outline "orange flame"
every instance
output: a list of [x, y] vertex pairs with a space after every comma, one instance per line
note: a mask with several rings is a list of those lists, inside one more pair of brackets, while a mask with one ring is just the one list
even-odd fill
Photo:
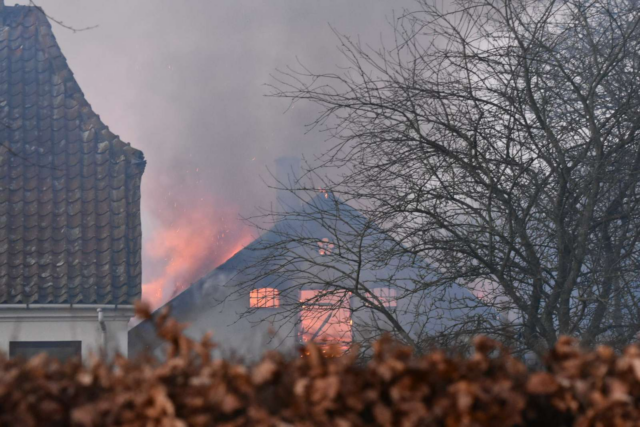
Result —
[[151, 304], [153, 308], [158, 307], [188, 287], [203, 276], [230, 258], [253, 240], [250, 231], [237, 218], [237, 214], [216, 210], [214, 204], [207, 206], [201, 206], [185, 211], [167, 228], [155, 231], [151, 239], [146, 242], [143, 249], [151, 260], [164, 264], [161, 273], [143, 285], [143, 299]]

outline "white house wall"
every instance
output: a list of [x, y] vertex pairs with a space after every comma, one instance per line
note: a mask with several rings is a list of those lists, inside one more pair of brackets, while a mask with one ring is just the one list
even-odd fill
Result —
[[253, 361], [260, 357], [265, 351], [275, 349], [286, 353], [294, 350], [297, 344], [295, 329], [295, 323], [286, 321], [272, 322], [265, 320], [278, 309], [263, 308], [248, 316], [241, 317], [242, 313], [249, 308], [244, 298], [238, 301], [228, 301], [224, 304], [203, 311], [187, 329], [186, 334], [198, 341], [207, 332], [213, 332], [213, 339], [218, 345], [218, 353], [222, 356], [241, 359], [245, 361]]
[[[227, 293], [233, 286], [224, 286], [234, 283], [239, 279], [223, 274], [213, 274], [197, 286], [193, 286], [172, 300], [171, 305], [171, 316], [180, 322], [188, 325], [185, 334], [198, 341], [208, 332], [213, 333], [213, 340], [218, 346], [215, 356], [221, 356], [241, 359], [245, 361], [254, 361], [266, 351], [274, 349], [284, 352], [292, 352], [297, 346], [296, 322], [283, 320], [277, 322], [263, 321], [270, 316], [277, 313], [277, 308], [262, 308], [251, 314], [246, 316], [249, 305], [249, 295], [234, 297]], [[162, 358], [164, 350], [150, 322], [144, 322], [130, 331], [130, 337], [133, 356], [149, 351], [158, 357]]]
[[[86, 358], [92, 353], [97, 354], [102, 347], [102, 334], [98, 321], [97, 307], [78, 308], [41, 306], [27, 308], [9, 307], [0, 307], [0, 349], [3, 353], [8, 354], [10, 341], [82, 341], [82, 357]], [[127, 337], [128, 323], [133, 314], [133, 308], [117, 308], [119, 309], [103, 308], [103, 316], [107, 332], [107, 349], [110, 355], [117, 351], [126, 356], [128, 342]]]

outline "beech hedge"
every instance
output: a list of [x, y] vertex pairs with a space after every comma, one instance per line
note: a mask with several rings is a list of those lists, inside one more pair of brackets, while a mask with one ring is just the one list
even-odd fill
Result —
[[[474, 341], [475, 351], [470, 357], [447, 356], [442, 350], [415, 357], [410, 350], [388, 339], [377, 342], [372, 360], [363, 365], [351, 354], [339, 355], [336, 348], [323, 353], [315, 344], [301, 349], [300, 357], [287, 358], [275, 352], [266, 353], [260, 363], [250, 366], [210, 358], [214, 345], [209, 336], [196, 343], [182, 333], [184, 327], [164, 313], [155, 319], [157, 332], [168, 344], [167, 359], [162, 362], [146, 357], [131, 361], [119, 356], [109, 361], [94, 357], [85, 363], [76, 360], [63, 363], [43, 355], [24, 361], [0, 357], [0, 425], [5, 426], [302, 426], [546, 426], [628, 426], [640, 424], [640, 346], [632, 345], [620, 354], [605, 346], [584, 352], [572, 338], [561, 338], [546, 359], [544, 369], [533, 372], [498, 343], [481, 336]], [[151, 319], [151, 314], [145, 306], [138, 306], [138, 315]]]

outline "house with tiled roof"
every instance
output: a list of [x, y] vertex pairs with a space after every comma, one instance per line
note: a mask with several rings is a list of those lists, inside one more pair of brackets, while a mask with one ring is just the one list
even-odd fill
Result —
[[104, 345], [110, 350], [127, 351], [127, 326], [133, 310], [133, 303], [141, 297], [141, 253], [140, 184], [145, 165], [143, 154], [111, 132], [92, 109], [79, 86], [53, 34], [51, 25], [40, 8], [29, 6], [7, 6], [0, 0], [0, 350], [15, 356], [33, 354], [44, 351], [63, 357], [88, 354]]
[[[254, 241], [158, 309], [157, 314], [167, 307], [175, 320], [186, 325], [185, 333], [197, 341], [211, 331], [217, 344], [216, 355], [238, 356], [247, 361], [257, 360], [265, 350], [275, 349], [288, 353], [303, 343], [314, 341], [320, 344], [336, 344], [345, 349], [355, 343], [364, 348], [386, 331], [401, 339], [399, 330], [416, 343], [448, 335], [456, 329], [460, 340], [467, 340], [460, 323], [481, 318], [488, 322], [499, 321], [496, 313], [462, 285], [452, 282], [433, 289], [422, 284], [432, 278], [425, 275], [426, 261], [418, 257], [404, 257], [397, 254], [381, 262], [377, 258], [380, 250], [368, 254], [376, 246], [389, 251], [396, 242], [368, 220], [365, 215], [325, 189], [302, 201], [299, 194], [279, 189], [278, 200], [286, 214], [276, 216], [277, 220]], [[133, 356], [148, 353], [162, 358], [167, 344], [156, 334], [154, 323], [151, 318], [138, 324], [129, 331], [129, 354]], [[276, 178], [279, 183], [295, 182], [288, 175], [299, 176], [299, 158], [282, 158], [277, 160]]]

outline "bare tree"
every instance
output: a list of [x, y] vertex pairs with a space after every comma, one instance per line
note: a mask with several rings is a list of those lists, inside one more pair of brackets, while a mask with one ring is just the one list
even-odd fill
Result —
[[[640, 150], [640, 9], [636, 0], [460, 0], [444, 9], [422, 0], [417, 11], [406, 12], [394, 22], [397, 43], [391, 48], [370, 49], [345, 36], [338, 35], [350, 68], [334, 74], [317, 74], [305, 69], [280, 74], [273, 96], [319, 104], [323, 111], [312, 125], [331, 133], [333, 143], [311, 174], [323, 175], [327, 169], [338, 170], [323, 186], [349, 204], [356, 204], [367, 220], [395, 242], [379, 255], [383, 263], [395, 258], [421, 258], [422, 281], [412, 280], [419, 289], [433, 292], [458, 282], [479, 297], [479, 302], [501, 313], [507, 324], [499, 329], [478, 318], [476, 306], [455, 324], [464, 329], [474, 323], [478, 331], [492, 330], [519, 345], [522, 351], [544, 352], [562, 335], [579, 336], [586, 346], [604, 342], [619, 346], [634, 340], [640, 328], [640, 301], [638, 269]], [[284, 257], [270, 273], [277, 276], [290, 258]]]

